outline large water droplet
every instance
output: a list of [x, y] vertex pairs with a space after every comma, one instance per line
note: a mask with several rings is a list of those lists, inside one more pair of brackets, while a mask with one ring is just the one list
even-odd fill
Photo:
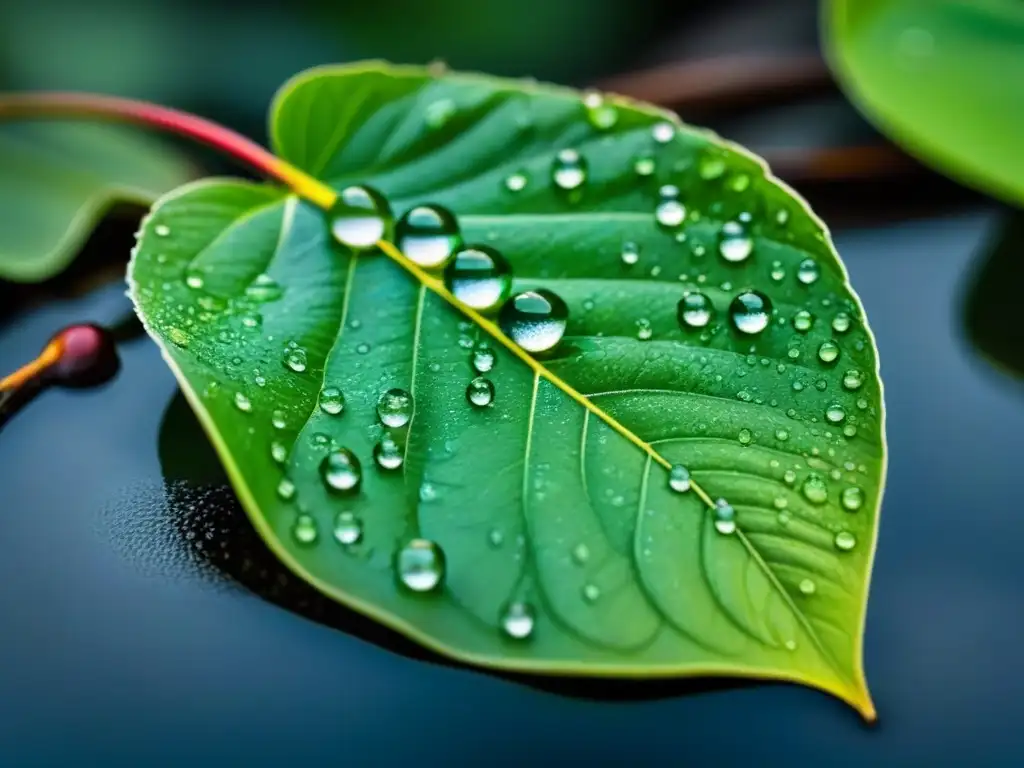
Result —
[[444, 270], [444, 282], [449, 291], [464, 304], [483, 312], [495, 310], [505, 301], [511, 288], [512, 280], [511, 267], [502, 255], [495, 249], [481, 245], [460, 249]]
[[291, 530], [293, 538], [299, 545], [308, 546], [315, 544], [318, 538], [318, 529], [315, 521], [313, 517], [307, 514], [299, 514], [296, 519]]
[[844, 333], [848, 331], [851, 326], [852, 322], [850, 315], [845, 312], [840, 312], [832, 319], [832, 327], [835, 332], [840, 333]]
[[445, 574], [445, 558], [443, 550], [434, 542], [424, 539], [412, 539], [398, 553], [396, 560], [396, 570], [401, 583], [407, 588], [415, 592], [425, 593], [436, 590], [442, 585]]
[[356, 544], [362, 538], [363, 526], [360, 518], [350, 511], [340, 511], [335, 518], [332, 534], [336, 541], [343, 546], [350, 546]]
[[814, 473], [810, 473], [804, 481], [801, 487], [801, 491], [807, 500], [816, 505], [824, 504], [827, 500], [827, 485], [825, 480], [821, 475]]
[[328, 214], [331, 234], [339, 243], [356, 250], [372, 249], [378, 241], [387, 237], [392, 215], [388, 201], [377, 190], [364, 186], [350, 186], [343, 190]]
[[531, 636], [535, 625], [535, 613], [533, 607], [528, 603], [521, 601], [513, 601], [504, 608], [501, 618], [501, 628], [508, 637], [518, 640], [524, 640]]
[[493, 402], [495, 390], [492, 382], [486, 378], [479, 376], [471, 380], [466, 390], [466, 398], [471, 405], [481, 408], [489, 405]]
[[809, 258], [804, 260], [798, 265], [797, 276], [798, 280], [803, 284], [808, 285], [812, 284], [818, 280], [820, 276], [819, 268], [816, 262]]
[[733, 534], [736, 530], [735, 511], [733, 507], [724, 499], [721, 498], [716, 501], [713, 512], [714, 516], [714, 525], [716, 529], [720, 534], [727, 535]]
[[321, 392], [319, 398], [319, 405], [321, 410], [328, 415], [339, 415], [343, 412], [345, 405], [345, 400], [343, 394], [339, 388], [335, 387], [325, 387]]
[[864, 380], [864, 376], [862, 372], [856, 369], [852, 369], [845, 372], [842, 382], [843, 387], [850, 391], [856, 391], [862, 387]]
[[629, 266], [637, 264], [639, 260], [639, 249], [636, 243], [629, 241], [623, 243], [620, 257], [623, 264]]
[[660, 144], [668, 144], [676, 135], [676, 127], [670, 122], [666, 121], [662, 121], [655, 124], [652, 128], [651, 134], [654, 141]]
[[342, 493], [354, 493], [358, 492], [362, 479], [362, 473], [360, 461], [353, 452], [346, 448], [341, 448], [326, 454], [320, 465], [320, 471], [324, 484], [330, 491]]
[[496, 361], [496, 356], [494, 351], [488, 344], [480, 343], [473, 352], [471, 361], [473, 369], [480, 374], [486, 373], [492, 370]]
[[552, 180], [557, 187], [567, 191], [578, 189], [585, 183], [587, 175], [587, 162], [575, 149], [564, 149], [557, 154], [552, 165]]
[[839, 404], [830, 404], [825, 411], [825, 416], [828, 422], [835, 424], [842, 423], [846, 416], [845, 409]]
[[771, 318], [772, 306], [769, 298], [758, 291], [751, 290], [741, 293], [734, 298], [730, 305], [730, 317], [735, 328], [743, 333], [751, 335], [760, 333], [768, 326]]
[[236, 392], [234, 396], [234, 402], [235, 406], [238, 410], [247, 413], [252, 411], [252, 404], [249, 398], [243, 392]]
[[847, 511], [854, 512], [860, 509], [863, 504], [864, 498], [863, 490], [856, 486], [849, 486], [842, 491], [841, 498], [841, 502], [843, 506]]
[[584, 95], [583, 103], [586, 111], [588, 122], [595, 128], [599, 130], [607, 130], [614, 127], [618, 119], [618, 110], [614, 105], [606, 102], [603, 96], [599, 93], [592, 91]]
[[753, 251], [753, 242], [742, 223], [735, 221], [728, 221], [723, 226], [719, 238], [719, 253], [727, 262], [738, 263], [745, 261]]
[[403, 465], [404, 457], [401, 448], [391, 435], [385, 433], [375, 445], [373, 451], [373, 456], [376, 463], [379, 467], [385, 470], [394, 470], [399, 468]]
[[399, 388], [392, 388], [382, 393], [378, 399], [377, 408], [377, 413], [381, 423], [388, 427], [399, 428], [408, 424], [412, 417], [413, 411], [413, 399], [411, 393]]
[[655, 217], [658, 223], [663, 227], [671, 229], [680, 226], [686, 218], [686, 208], [679, 200], [679, 189], [673, 185], [664, 185], [659, 189], [660, 200], [655, 210]]
[[565, 303], [557, 294], [545, 289], [519, 293], [504, 305], [499, 316], [499, 322], [503, 331], [517, 344], [526, 351], [535, 353], [546, 352], [554, 348], [562, 338], [567, 324], [568, 309]]
[[679, 302], [677, 309], [679, 323], [686, 328], [697, 329], [706, 327], [711, 320], [713, 309], [712, 301], [704, 294], [695, 292], [686, 294]]
[[690, 474], [687, 468], [680, 464], [675, 464], [670, 468], [668, 482], [670, 489], [678, 493], [684, 493], [690, 490], [691, 486], [691, 479]]
[[821, 362], [828, 364], [834, 363], [838, 359], [840, 352], [838, 345], [831, 341], [825, 340], [820, 346], [818, 352], [818, 357]]
[[839, 531], [834, 538], [834, 544], [836, 548], [842, 551], [850, 551], [855, 548], [857, 542], [853, 533], [846, 531]]
[[441, 267], [447, 263], [462, 244], [462, 239], [457, 220], [451, 212], [439, 206], [423, 205], [412, 208], [403, 215], [396, 225], [396, 245], [409, 259], [422, 267], [429, 269]]
[[297, 373], [301, 373], [305, 371], [307, 367], [307, 355], [305, 350], [300, 347], [288, 347], [285, 351], [283, 362], [286, 367], [292, 371]]

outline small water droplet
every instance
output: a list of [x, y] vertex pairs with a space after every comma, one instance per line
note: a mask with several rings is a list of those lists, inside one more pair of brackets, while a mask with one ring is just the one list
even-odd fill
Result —
[[589, 582], [582, 589], [582, 595], [586, 601], [592, 603], [597, 601], [600, 597], [601, 593], [598, 586]]
[[800, 310], [794, 314], [792, 322], [794, 329], [801, 333], [806, 333], [811, 329], [814, 320], [812, 314], [806, 310]]
[[783, 442], [788, 440], [789, 436], [789, 432], [783, 428], [778, 428], [775, 433], [776, 439]]
[[287, 422], [285, 413], [279, 409], [275, 409], [272, 413], [271, 422], [273, 427], [278, 430], [285, 429], [287, 425]]
[[849, 391], [856, 391], [862, 387], [864, 380], [864, 376], [862, 372], [856, 369], [852, 369], [845, 372], [842, 382], [843, 387]]
[[589, 548], [586, 544], [581, 542], [582, 543], [577, 544], [572, 551], [572, 560], [578, 565], [583, 565], [590, 559], [590, 552]]
[[343, 412], [345, 405], [345, 400], [343, 394], [339, 388], [335, 387], [326, 387], [321, 391], [319, 399], [319, 406], [322, 411], [329, 415], [339, 415]]
[[666, 121], [662, 121], [657, 123], [652, 127], [651, 134], [654, 141], [660, 144], [666, 144], [672, 141], [676, 135], [676, 127], [670, 122]]
[[318, 529], [315, 521], [313, 517], [307, 514], [301, 514], [297, 516], [292, 528], [292, 535], [297, 544], [304, 546], [309, 546], [315, 544], [318, 538]]
[[817, 281], [820, 276], [819, 268], [816, 262], [812, 259], [808, 258], [800, 262], [798, 266], [797, 275], [799, 282], [805, 285], [810, 285]]
[[494, 351], [488, 344], [482, 343], [475, 348], [472, 354], [471, 363], [474, 370], [480, 374], [486, 373], [492, 370], [496, 361], [496, 356]]
[[375, 445], [373, 449], [373, 456], [376, 463], [381, 469], [388, 470], [394, 470], [399, 468], [403, 465], [404, 457], [401, 448], [390, 434], [385, 433]]
[[686, 207], [678, 200], [679, 190], [675, 185], [664, 185], [659, 189], [660, 200], [655, 210], [656, 221], [663, 227], [671, 229], [680, 226], [686, 218]]
[[787, 485], [792, 485], [795, 483], [796, 478], [796, 474], [794, 470], [790, 469], [784, 472], [783, 478]]
[[270, 447], [272, 459], [278, 464], [282, 464], [286, 462], [288, 458], [288, 448], [282, 443], [278, 441], [273, 441]]
[[690, 474], [687, 468], [680, 464], [675, 464], [670, 468], [668, 482], [670, 489], [678, 493], [684, 493], [690, 490], [691, 486], [691, 481]]
[[732, 506], [724, 499], [721, 498], [716, 501], [714, 511], [714, 525], [716, 529], [720, 534], [727, 535], [733, 534], [736, 529], [735, 512]]
[[488, 406], [493, 402], [495, 391], [493, 383], [489, 379], [479, 376], [471, 380], [466, 390], [466, 397], [468, 402], [475, 407], [482, 408]]
[[771, 266], [770, 277], [774, 282], [781, 282], [785, 277], [785, 271], [781, 262], [779, 261], [774, 261]]
[[511, 192], [517, 192], [521, 191], [527, 186], [528, 180], [527, 176], [521, 172], [517, 172], [506, 177], [504, 184], [506, 189]]
[[435, 486], [429, 482], [423, 482], [420, 487], [418, 493], [419, 497], [422, 502], [431, 502], [437, 499], [439, 494]]
[[723, 224], [719, 237], [718, 249], [720, 254], [727, 262], [740, 263], [746, 260], [751, 254], [753, 250], [753, 241], [742, 224], [737, 221], [730, 221]]
[[816, 505], [824, 504], [827, 500], [827, 485], [825, 480], [821, 475], [814, 473], [810, 473], [804, 481], [801, 487], [801, 491], [807, 500]]
[[760, 333], [768, 327], [771, 317], [772, 307], [771, 302], [767, 296], [754, 290], [741, 293], [735, 297], [730, 305], [730, 317], [735, 328], [745, 334], [751, 335]]
[[846, 531], [841, 531], [835, 534], [834, 543], [835, 547], [841, 551], [850, 551], [854, 549], [856, 545], [856, 539], [853, 533]]
[[580, 188], [585, 183], [587, 176], [587, 162], [575, 149], [564, 149], [557, 154], [552, 165], [552, 179], [555, 185], [563, 190], [570, 191]]
[[710, 181], [721, 177], [724, 173], [726, 169], [726, 165], [724, 161], [721, 157], [714, 155], [707, 155], [701, 158], [698, 171], [701, 178], [707, 181]]
[[835, 424], [842, 423], [846, 416], [845, 410], [840, 404], [830, 404], [825, 411], [825, 416], [828, 422]]
[[363, 525], [360, 518], [350, 511], [341, 511], [336, 515], [332, 532], [335, 539], [338, 543], [344, 546], [350, 546], [359, 542], [362, 537], [363, 529]]
[[263, 303], [275, 301], [281, 298], [283, 292], [280, 286], [273, 278], [266, 274], [260, 274], [246, 287], [245, 292], [246, 297], [254, 301]]
[[653, 332], [650, 321], [646, 318], [641, 318], [636, 321], [637, 329], [637, 339], [643, 341], [649, 340], [652, 338]]
[[190, 268], [186, 271], [185, 282], [188, 287], [194, 290], [201, 290], [204, 286], [204, 280], [202, 272], [197, 269]]
[[556, 346], [564, 334], [568, 318], [568, 309], [565, 303], [557, 294], [545, 289], [539, 289], [535, 291], [526, 291], [515, 296], [503, 306], [499, 316], [499, 322], [503, 331], [517, 344], [526, 351], [535, 353], [548, 352]]
[[749, 445], [752, 441], [752, 435], [749, 429], [744, 428], [739, 431], [738, 436], [738, 440], [741, 445]]
[[504, 608], [501, 617], [501, 627], [504, 634], [513, 639], [524, 640], [531, 636], [535, 625], [535, 613], [533, 607], [528, 603], [521, 601], [513, 601]]
[[835, 332], [840, 333], [844, 333], [848, 331], [852, 322], [848, 313], [840, 312], [832, 319], [832, 327]]
[[236, 392], [234, 396], [234, 403], [236, 408], [241, 412], [248, 413], [252, 411], [252, 404], [249, 398], [243, 392]]
[[420, 205], [412, 208], [404, 214], [397, 223], [395, 233], [395, 244], [410, 260], [427, 269], [439, 268], [446, 264], [462, 244], [462, 236], [455, 216], [447, 209], [434, 205]]
[[409, 423], [413, 414], [413, 399], [410, 393], [400, 388], [392, 388], [382, 393], [378, 399], [377, 408], [377, 413], [381, 423], [388, 427], [399, 428]]
[[331, 234], [339, 243], [355, 250], [363, 250], [373, 248], [379, 240], [387, 238], [392, 216], [388, 202], [379, 192], [367, 186], [350, 186], [340, 192], [336, 202], [328, 214]]
[[340, 448], [329, 453], [325, 456], [320, 465], [320, 473], [326, 487], [332, 492], [347, 493], [354, 493], [358, 492], [362, 479], [362, 471], [359, 459], [348, 448]]
[[280, 480], [277, 486], [276, 492], [279, 498], [283, 501], [289, 501], [293, 499], [296, 492], [296, 488], [294, 484], [290, 479], [285, 477]]
[[396, 560], [396, 568], [400, 583], [413, 592], [424, 593], [436, 590], [442, 585], [445, 575], [445, 556], [441, 547], [432, 541], [424, 539], [411, 539], [398, 553]]
[[651, 176], [655, 172], [656, 166], [655, 160], [653, 156], [647, 153], [644, 153], [637, 156], [634, 160], [633, 170], [638, 176], [645, 177]]
[[821, 362], [828, 364], [834, 363], [838, 358], [840, 354], [840, 348], [832, 341], [825, 340], [820, 346], [818, 350], [818, 357]]
[[304, 372], [307, 367], [307, 355], [305, 349], [298, 347], [286, 349], [283, 360], [284, 365], [293, 372], [300, 373]]
[[781, 226], [785, 226], [788, 222], [790, 217], [789, 211], [783, 208], [777, 211], [775, 217], [776, 223]]
[[170, 235], [170, 229], [167, 225], [161, 224], [157, 224], [153, 230], [155, 235], [159, 237], [166, 237]]
[[482, 312], [494, 311], [505, 301], [511, 288], [512, 280], [511, 267], [502, 255], [496, 250], [487, 246], [477, 245], [458, 250], [444, 271], [444, 281], [447, 288], [461, 302]]
[[799, 583], [799, 589], [802, 594], [808, 596], [813, 595], [816, 591], [816, 585], [814, 581], [809, 578], [804, 578]]
[[627, 241], [623, 244], [620, 256], [621, 260], [624, 265], [631, 266], [637, 264], [639, 260], [639, 249], [636, 243]]
[[854, 512], [860, 509], [863, 504], [864, 498], [863, 490], [856, 486], [849, 486], [842, 491], [841, 500], [843, 506], [847, 511]]
[[711, 320], [713, 308], [711, 301], [705, 294], [695, 292], [686, 294], [679, 302], [677, 310], [679, 323], [687, 328], [695, 329], [706, 327]]
[[615, 126], [618, 119], [618, 110], [614, 105], [606, 102], [601, 94], [593, 90], [584, 95], [583, 102], [588, 121], [593, 127], [599, 130], [607, 130]]

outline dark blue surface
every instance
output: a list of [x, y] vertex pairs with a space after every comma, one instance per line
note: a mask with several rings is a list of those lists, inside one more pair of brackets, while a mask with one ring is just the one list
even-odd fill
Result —
[[[882, 724], [867, 729], [854, 711], [818, 692], [793, 686], [760, 686], [644, 701], [584, 701], [471, 671], [417, 661], [293, 614], [237, 589], [226, 589], [189, 564], [170, 525], [157, 444], [162, 420], [177, 387], [154, 346], [144, 337], [123, 346], [124, 371], [112, 385], [96, 391], [47, 393], [4, 428], [0, 442], [0, 714], [0, 765], [169, 764], [449, 765], [546, 763], [675, 765], [688, 764], [1024, 764], [1024, 659], [1019, 652], [1024, 632], [1024, 559], [1019, 555], [1024, 528], [1019, 489], [1024, 440], [1024, 387], [998, 372], [969, 348], [961, 322], [962, 290], [996, 215], [981, 212], [838, 233], [837, 239], [878, 339], [886, 389], [890, 466], [867, 628], [866, 667]], [[31, 358], [54, 329], [70, 321], [116, 319], [128, 306], [118, 285], [76, 302], [52, 304], [0, 324], [0, 370]]]

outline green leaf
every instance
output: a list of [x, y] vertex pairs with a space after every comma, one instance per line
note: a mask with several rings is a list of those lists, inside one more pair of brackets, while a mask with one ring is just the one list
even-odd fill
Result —
[[181, 154], [133, 130], [110, 126], [30, 123], [0, 125], [0, 241], [0, 278], [22, 282], [45, 280], [62, 270], [70, 263], [99, 219], [116, 203], [124, 202], [147, 206], [160, 195], [194, 178], [194, 170]]
[[[133, 299], [216, 447], [256, 528], [283, 562], [320, 590], [442, 653], [479, 665], [550, 673], [643, 676], [735, 675], [800, 681], [829, 691], [874, 717], [861, 669], [861, 639], [884, 469], [883, 410], [873, 339], [823, 225], [752, 156], [651, 107], [610, 99], [588, 107], [574, 91], [528, 83], [373, 64], [310, 71], [285, 85], [273, 106], [272, 133], [279, 156], [338, 188], [362, 181], [382, 190], [397, 213], [428, 201], [456, 212], [466, 241], [496, 247], [513, 265], [515, 290], [542, 288], [558, 293], [570, 308], [567, 333], [553, 353], [528, 365], [381, 252], [356, 256], [331, 240], [323, 212], [281, 190], [226, 179], [194, 183], [159, 200], [143, 227], [130, 273]], [[396, 555], [412, 538], [434, 541], [445, 553], [446, 577], [431, 594], [415, 594], [397, 581]], [[377, 467], [378, 398], [392, 387], [411, 392], [416, 408], [410, 425], [389, 431], [405, 452], [398, 470]], [[684, 464], [711, 499], [726, 498], [735, 508], [738, 531], [723, 535], [698, 491], [672, 492], [661, 460]], [[330, 492], [320, 474], [328, 446], [349, 448], [362, 464], [362, 486], [354, 496]], [[751, 288], [769, 296], [775, 310], [766, 331], [746, 336], [731, 326], [728, 308], [736, 295]], [[493, 404], [475, 408], [466, 399], [477, 344], [495, 350]], [[551, 184], [556, 153], [576, 149], [588, 165], [586, 181], [572, 194]], [[676, 306], [686, 292], [703, 292], [714, 305], [714, 319], [704, 328], [681, 327]], [[677, 184], [688, 213], [684, 226], [659, 226], [654, 211], [666, 184]], [[745, 261], [729, 262], [718, 253], [724, 222], [748, 231], [752, 249]], [[508, 637], [530, 623], [514, 610], [522, 602], [534, 617], [528, 639]], [[814, 316], [806, 333], [794, 329], [794, 317], [805, 309]], [[835, 342], [839, 359], [823, 364], [818, 349]], [[329, 403], [332, 387], [344, 394], [344, 411]], [[746, 244], [735, 239], [724, 249], [735, 258]]]
[[1024, 41], [1024, 4], [1017, 0], [825, 0], [822, 7], [824, 40], [833, 69], [850, 98], [884, 132], [911, 153], [955, 179], [1019, 205], [1024, 202], [1024, 157], [1019, 146], [1024, 127], [1024, 58], [1020, 54]]

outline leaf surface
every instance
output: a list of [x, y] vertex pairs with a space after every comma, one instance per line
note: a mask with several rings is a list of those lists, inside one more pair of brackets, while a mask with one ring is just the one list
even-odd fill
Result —
[[0, 222], [0, 278], [21, 282], [32, 282], [47, 279], [67, 267], [99, 219], [118, 201], [148, 206], [159, 196], [194, 177], [194, 170], [182, 154], [133, 130], [101, 125], [34, 123], [0, 124], [0, 196], [3, 212]]
[[[822, 224], [752, 156], [651, 107], [608, 99], [600, 116], [573, 91], [528, 83], [370, 64], [305, 72], [281, 89], [270, 120], [277, 154], [339, 189], [358, 181], [380, 189], [398, 214], [421, 202], [443, 205], [458, 215], [465, 241], [496, 247], [512, 263], [514, 290], [543, 288], [556, 292], [570, 307], [567, 333], [553, 352], [529, 366], [397, 263], [379, 252], [355, 255], [332, 240], [323, 213], [283, 190], [229, 180], [199, 181], [161, 199], [143, 226], [130, 274], [133, 298], [225, 463], [253, 523], [281, 560], [322, 591], [445, 654], [492, 667], [570, 674], [657, 676], [723, 674], [796, 680], [828, 690], [873, 716], [861, 669], [861, 639], [884, 467], [882, 399], [873, 339]], [[429, 594], [413, 593], [396, 578], [397, 555], [413, 538], [434, 541], [445, 554], [445, 579]], [[416, 406], [410, 425], [389, 431], [404, 450], [401, 469], [383, 470], [372, 458], [383, 433], [377, 399], [392, 387], [410, 392]], [[726, 498], [736, 510], [737, 532], [723, 535], [698, 491], [673, 492], [663, 462], [684, 464], [711, 499]], [[770, 323], [760, 334], [741, 334], [728, 319], [730, 302], [750, 288], [764, 292], [774, 305]], [[325, 485], [320, 469], [325, 453], [347, 447], [362, 463], [359, 493], [340, 496]], [[493, 403], [474, 408], [467, 400], [472, 358], [481, 342], [495, 351]], [[572, 195], [551, 183], [557, 153], [569, 147], [586, 158], [588, 179]], [[679, 323], [676, 306], [684, 294], [699, 292], [713, 303], [713, 319], [702, 329]], [[677, 185], [687, 213], [681, 226], [661, 226], [654, 215], [666, 184]], [[720, 253], [724, 223], [740, 224], [752, 247], [745, 261], [729, 262]], [[817, 350], [835, 343], [839, 359], [824, 364]], [[511, 637], [524, 628], [522, 603], [534, 621], [526, 639]], [[801, 309], [814, 315], [805, 332], [793, 327]], [[329, 401], [332, 387], [345, 394], [341, 414]], [[354, 518], [361, 525], [359, 542], [346, 545]], [[848, 551], [836, 547], [839, 533], [856, 541]]]
[[832, 67], [849, 96], [878, 127], [915, 156], [952, 177], [1018, 205], [1024, 202], [1024, 157], [1019, 148], [1019, 138], [1024, 132], [1024, 61], [1024, 4], [1016, 0], [823, 0], [823, 32]]

